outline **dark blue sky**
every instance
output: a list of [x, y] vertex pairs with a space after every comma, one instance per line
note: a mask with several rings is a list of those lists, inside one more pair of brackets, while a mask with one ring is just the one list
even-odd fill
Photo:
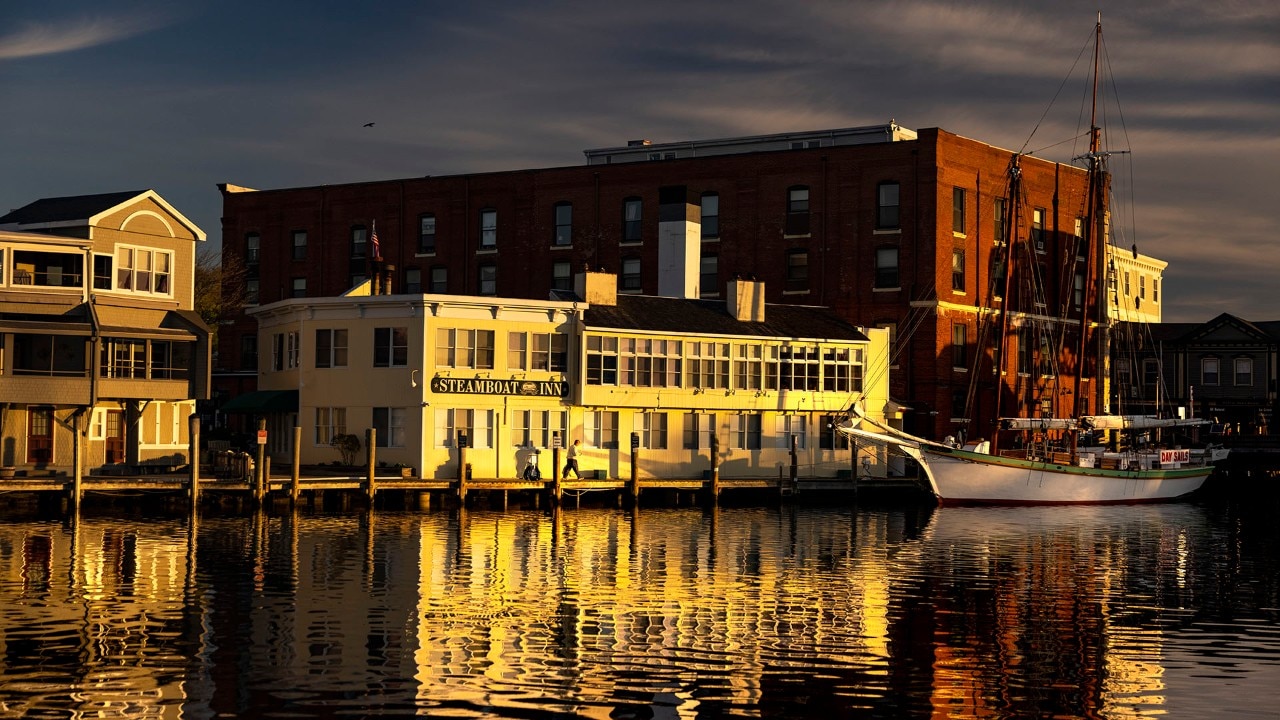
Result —
[[[911, 129], [934, 127], [1063, 162], [1079, 151], [1086, 59], [1080, 57], [1097, 17], [1098, 2], [811, 2], [765, 0], [707, 1], [380, 2], [12, 0], [0, 12], [0, 93], [5, 101], [0, 133], [0, 209], [15, 208], [42, 197], [153, 188], [220, 242], [220, 182], [265, 188], [579, 164], [584, 149], [618, 145], [640, 137], [658, 142], [898, 122]], [[1257, 320], [1280, 319], [1274, 284], [1280, 258], [1280, 6], [1269, 0], [1203, 3], [1176, 0], [1103, 6], [1106, 57], [1114, 82], [1105, 120], [1111, 148], [1133, 151], [1113, 162], [1120, 190], [1133, 190], [1134, 204], [1114, 226], [1143, 252], [1169, 262], [1164, 289], [1165, 321], [1202, 321], [1226, 311]]]

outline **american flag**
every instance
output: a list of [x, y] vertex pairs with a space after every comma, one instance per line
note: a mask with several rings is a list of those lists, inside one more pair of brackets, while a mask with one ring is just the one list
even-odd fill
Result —
[[376, 229], [376, 220], [374, 220], [372, 224], [371, 240], [372, 250], [372, 258], [376, 260], [382, 260], [379, 242]]

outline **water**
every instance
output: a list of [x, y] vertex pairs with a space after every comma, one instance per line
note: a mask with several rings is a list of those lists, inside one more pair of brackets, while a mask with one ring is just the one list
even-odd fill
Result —
[[1092, 508], [814, 507], [614, 510], [319, 513], [151, 518], [0, 521], [0, 717], [303, 718], [307, 717], [694, 718], [984, 717], [1127, 718], [1275, 717], [1280, 698], [1280, 542], [1274, 502]]

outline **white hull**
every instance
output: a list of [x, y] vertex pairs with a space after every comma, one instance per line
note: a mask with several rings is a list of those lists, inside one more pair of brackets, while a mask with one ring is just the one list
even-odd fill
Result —
[[1035, 504], [1080, 503], [1132, 503], [1171, 500], [1199, 490], [1212, 471], [1212, 466], [1187, 467], [1165, 470], [1105, 470], [1012, 459], [963, 451], [949, 451], [903, 445], [903, 449], [920, 463], [936, 496], [943, 502], [968, 503]]

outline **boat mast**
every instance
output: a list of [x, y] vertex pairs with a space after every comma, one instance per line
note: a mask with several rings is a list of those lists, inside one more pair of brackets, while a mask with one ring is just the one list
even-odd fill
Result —
[[[1108, 270], [1105, 200], [1108, 185], [1105, 164], [1100, 145], [1100, 128], [1097, 123], [1097, 102], [1102, 34], [1100, 14], [1095, 29], [1095, 40], [1088, 161], [1088, 201], [1086, 223], [1088, 234], [1085, 241], [1092, 246], [1094, 261], [1085, 266], [1085, 302], [1081, 313], [1079, 367], [1075, 377], [1074, 416], [1109, 413], [1109, 371], [1110, 321], [1107, 298]], [[1081, 384], [1084, 376], [1084, 359], [1088, 356], [1090, 313], [1089, 297], [1093, 297], [1096, 326], [1096, 365], [1093, 388], [1095, 397], [1092, 413], [1082, 406]]]
[[[996, 391], [994, 420], [996, 424], [991, 433], [992, 451], [998, 452], [999, 425], [1002, 414], [1002, 407], [1007, 349], [1009, 340], [1011, 305], [1011, 281], [1014, 258], [1013, 249], [1018, 237], [1018, 204], [1021, 191], [1020, 182], [1021, 178], [1020, 155], [1015, 153], [1010, 160], [1008, 191], [1003, 247], [1002, 277], [998, 280], [1001, 290], [1000, 328], [995, 348], [995, 355], [993, 359], [993, 370], [996, 376], [994, 384]], [[1009, 375], [1017, 378], [1016, 372]]]

